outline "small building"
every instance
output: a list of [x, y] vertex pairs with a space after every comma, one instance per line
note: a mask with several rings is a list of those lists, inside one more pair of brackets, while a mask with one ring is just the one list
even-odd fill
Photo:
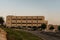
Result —
[[[48, 31], [54, 32], [58, 31], [58, 25], [49, 24], [47, 28], [48, 28], [47, 32]], [[55, 28], [53, 30], [48, 29], [51, 27], [52, 26]]]

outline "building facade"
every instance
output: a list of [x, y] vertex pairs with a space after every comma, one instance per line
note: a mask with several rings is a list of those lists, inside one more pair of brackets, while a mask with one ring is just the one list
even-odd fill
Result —
[[24, 27], [31, 27], [36, 26], [37, 27], [41, 26], [42, 23], [46, 23], [44, 24], [48, 25], [48, 21], [44, 19], [46, 18], [43, 16], [7, 16], [6, 19], [6, 26], [9, 27], [19, 27], [17, 26]]

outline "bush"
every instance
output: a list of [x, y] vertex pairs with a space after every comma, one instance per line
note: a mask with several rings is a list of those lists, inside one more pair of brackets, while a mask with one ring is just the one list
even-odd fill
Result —
[[54, 29], [53, 25], [48, 29], [53, 30]]
[[34, 26], [32, 28], [33, 31], [37, 30], [37, 28], [38, 27]]
[[44, 30], [46, 28], [46, 24], [42, 23], [44, 24], [41, 24], [41, 30]]
[[44, 40], [42, 39], [41, 38], [34, 35], [28, 32], [26, 32], [22, 30], [17, 30], [9, 28], [4, 28], [4, 29], [7, 33], [7, 40]]
[[17, 26], [16, 28], [18, 29], [22, 29], [21, 26]]

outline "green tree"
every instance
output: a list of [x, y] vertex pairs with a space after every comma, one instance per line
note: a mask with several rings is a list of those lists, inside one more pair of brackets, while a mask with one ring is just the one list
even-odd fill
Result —
[[60, 26], [58, 26], [58, 30], [60, 31]]
[[38, 27], [34, 26], [33, 25], [32, 30], [37, 30], [37, 28]]
[[3, 17], [0, 17], [0, 25], [3, 26], [4, 21]]
[[41, 28], [40, 26], [41, 30], [44, 30], [45, 29], [47, 25], [45, 23], [41, 24]]
[[52, 26], [48, 29], [53, 30], [54, 29], [53, 25], [50, 25]]

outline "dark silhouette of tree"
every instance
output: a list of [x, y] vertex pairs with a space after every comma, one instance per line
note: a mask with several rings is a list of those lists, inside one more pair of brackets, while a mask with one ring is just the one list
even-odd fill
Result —
[[18, 26], [15, 28], [20, 29], [21, 29], [21, 26]]
[[3, 17], [0, 17], [0, 25], [3, 26], [4, 21]]
[[45, 29], [47, 25], [43, 23], [43, 25], [42, 23], [40, 28], [42, 29], [40, 30], [44, 30]]
[[60, 31], [60, 26], [58, 26], [58, 30]]
[[42, 27], [40, 26], [39, 26], [38, 29]]
[[33, 30], [37, 30], [37, 27], [35, 26], [32, 27]]
[[50, 25], [52, 26], [48, 29], [53, 30], [54, 29], [53, 25]]
[[28, 28], [31, 28], [31, 26], [28, 26]]

